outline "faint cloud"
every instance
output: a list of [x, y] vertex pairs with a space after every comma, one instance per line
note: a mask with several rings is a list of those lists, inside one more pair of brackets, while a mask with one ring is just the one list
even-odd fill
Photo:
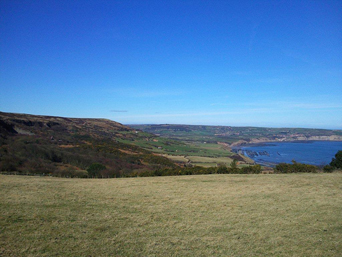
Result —
[[182, 113], [176, 113], [156, 114], [146, 114], [136, 115], [126, 116], [126, 118], [156, 118], [177, 117], [184, 117], [205, 116], [211, 116], [232, 115], [240, 115], [254, 113], [268, 113], [273, 111], [268, 108], [254, 108], [250, 109], [244, 109], [232, 111], [228, 111], [208, 112], [202, 112]]
[[240, 105], [268, 108], [275, 108], [280, 110], [297, 109], [314, 109], [318, 110], [321, 109], [336, 109], [342, 108], [342, 104], [338, 103], [318, 103], [304, 102], [303, 100], [299, 101], [288, 101], [284, 100], [282, 101], [264, 102], [258, 103], [260, 102], [249, 102], [243, 103]]
[[231, 105], [231, 103], [211, 103], [210, 106], [227, 106]]
[[333, 104], [328, 103], [324, 104], [318, 103], [319, 104], [311, 103], [283, 103], [282, 105], [285, 107], [292, 108], [309, 109], [323, 109], [338, 108], [342, 108], [342, 104]]
[[301, 54], [300, 53], [290, 49], [281, 48], [282, 53], [286, 56], [291, 58], [296, 59], [303, 62], [308, 64], [314, 66], [317, 64], [305, 56]]
[[276, 84], [283, 83], [286, 81], [282, 78], [266, 78], [264, 79], [260, 79], [255, 81], [255, 82], [269, 84]]
[[119, 113], [125, 113], [129, 111], [125, 110], [110, 110], [110, 112]]
[[289, 111], [314, 110], [312, 111], [323, 111], [331, 109], [342, 109], [342, 104], [337, 102], [329, 101], [318, 101], [314, 99], [292, 99], [275, 101], [240, 101], [239, 103], [226, 101], [211, 103], [210, 106], [214, 106], [219, 108], [223, 108], [238, 109], [237, 111], [227, 112], [219, 112], [216, 114], [236, 114], [259, 113], [264, 113], [268, 112], [271, 113]]
[[126, 97], [143, 98], [150, 98], [166, 96], [177, 96], [182, 95], [185, 93], [181, 90], [173, 90], [153, 89], [151, 90], [147, 89], [143, 89], [136, 87], [138, 88], [131, 88], [111, 89], [106, 91], [110, 93], [115, 93]]

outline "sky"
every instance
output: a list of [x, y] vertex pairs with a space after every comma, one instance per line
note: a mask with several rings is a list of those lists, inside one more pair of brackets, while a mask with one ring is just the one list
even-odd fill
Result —
[[125, 124], [188, 124], [271, 127], [293, 127], [342, 129], [342, 1], [320, 0], [301, 1], [281, 0], [228, 1], [213, 0], [145, 1], [140, 0], [104, 1], [37, 0], [33, 1], [0, 0], [0, 111], [7, 112], [82, 118], [106, 118]]

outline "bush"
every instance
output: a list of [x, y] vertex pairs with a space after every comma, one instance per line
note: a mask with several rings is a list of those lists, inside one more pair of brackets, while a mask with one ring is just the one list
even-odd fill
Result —
[[101, 175], [101, 171], [105, 170], [106, 168], [107, 167], [99, 163], [94, 163], [90, 165], [87, 169], [87, 170], [89, 177], [102, 177]]
[[237, 166], [237, 161], [238, 160], [234, 159], [233, 160], [230, 164], [230, 172], [228, 173], [239, 173], [239, 170]]
[[219, 166], [217, 170], [217, 173], [220, 174], [227, 174], [228, 172], [228, 168], [227, 167], [222, 165], [223, 166]]
[[326, 165], [323, 167], [323, 171], [326, 173], [332, 173], [334, 169], [335, 168], [329, 165]]
[[76, 170], [71, 168], [67, 168], [67, 169], [56, 170], [53, 174], [53, 176], [61, 177], [76, 178], [87, 178], [88, 176], [88, 172], [85, 170]]
[[261, 173], [261, 166], [259, 165], [252, 165], [254, 166], [249, 166], [243, 167], [240, 169], [240, 173], [243, 174], [257, 174]]
[[3, 171], [18, 171], [20, 166], [22, 165], [23, 161], [19, 158], [15, 156], [4, 157], [0, 162], [0, 170]]
[[313, 165], [298, 163], [296, 161], [292, 161], [293, 164], [283, 163], [281, 163], [275, 166], [274, 171], [277, 173], [313, 173], [317, 172], [317, 167]]
[[74, 176], [80, 178], [88, 178], [88, 172], [85, 170], [75, 170], [74, 172]]
[[337, 169], [342, 169], [342, 151], [340, 150], [335, 154], [335, 158], [333, 158], [330, 164], [330, 166], [331, 166]]

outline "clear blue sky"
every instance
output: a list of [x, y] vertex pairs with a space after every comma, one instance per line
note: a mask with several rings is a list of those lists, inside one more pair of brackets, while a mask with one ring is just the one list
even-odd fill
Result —
[[301, 1], [257, 1], [202, 1], [198, 0], [160, 1], [98, 1], [44, 0], [26, 1], [0, 0], [0, 111], [72, 117], [108, 118], [125, 124], [162, 123], [246, 126], [342, 128], [342, 1], [319, 0]]

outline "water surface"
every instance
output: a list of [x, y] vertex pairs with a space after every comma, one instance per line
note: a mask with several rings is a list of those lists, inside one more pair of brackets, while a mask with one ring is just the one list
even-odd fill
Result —
[[277, 142], [257, 144], [253, 145], [245, 146], [240, 147], [244, 155], [249, 157], [259, 164], [269, 165], [271, 166], [275, 164], [283, 162], [287, 163], [291, 163], [292, 160], [302, 163], [316, 165], [325, 165], [330, 163], [333, 157], [334, 157], [338, 150], [342, 150], [342, 142], [332, 141], [298, 141], [294, 142]]

